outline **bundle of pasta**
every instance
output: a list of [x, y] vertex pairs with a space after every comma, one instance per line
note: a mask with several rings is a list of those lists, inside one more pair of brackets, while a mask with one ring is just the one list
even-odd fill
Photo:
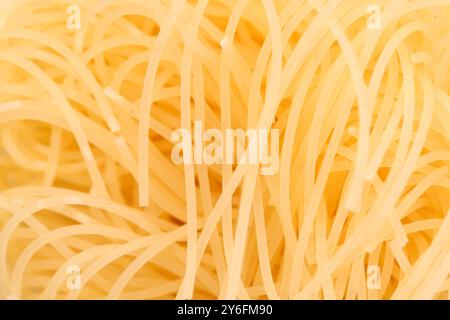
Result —
[[0, 298], [19, 299], [405, 299], [449, 299], [450, 290], [450, 0], [153, 0], [0, 0]]

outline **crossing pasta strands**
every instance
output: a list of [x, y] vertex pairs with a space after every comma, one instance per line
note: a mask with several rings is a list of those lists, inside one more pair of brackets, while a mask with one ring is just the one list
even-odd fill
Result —
[[[153, 0], [38, 0], [0, 0], [0, 299], [432, 299], [449, 300], [450, 294], [450, 0], [383, 1], [379, 0]], [[181, 314], [195, 314], [186, 305]]]

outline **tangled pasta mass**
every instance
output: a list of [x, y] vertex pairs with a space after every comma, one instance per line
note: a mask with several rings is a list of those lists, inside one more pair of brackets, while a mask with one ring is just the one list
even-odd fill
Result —
[[0, 2], [0, 299], [450, 299], [450, 0], [4, 0]]

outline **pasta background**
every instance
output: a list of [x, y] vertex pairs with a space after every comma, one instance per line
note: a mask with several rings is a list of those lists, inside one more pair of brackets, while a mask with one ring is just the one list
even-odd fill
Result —
[[[450, 299], [450, 0], [301, 0], [151, 0], [4, 0], [0, 2], [0, 298], [8, 299]], [[171, 157], [173, 132], [179, 128], [192, 129], [195, 120], [209, 128], [276, 129], [280, 131], [279, 170], [275, 175], [260, 175], [258, 164], [175, 164]]]

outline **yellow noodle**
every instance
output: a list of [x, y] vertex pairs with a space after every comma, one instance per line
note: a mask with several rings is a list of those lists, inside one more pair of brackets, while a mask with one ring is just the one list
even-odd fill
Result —
[[[236, 1], [216, 0], [124, 0], [102, 1], [78, 0], [0, 0], [0, 299], [448, 299], [450, 295], [450, 39], [450, 0], [240, 0]], [[272, 174], [264, 175], [265, 163], [248, 163], [259, 135], [233, 140], [233, 151], [244, 150], [232, 163], [202, 161], [210, 146], [224, 151], [213, 158], [225, 160], [228, 156], [226, 130], [277, 132], [280, 146], [273, 148], [273, 139], [258, 146], [258, 155], [268, 154], [279, 165]], [[172, 157], [176, 146], [172, 134], [182, 128], [192, 137], [186, 141], [194, 149], [201, 145], [203, 153], [183, 154], [181, 164]], [[225, 134], [220, 146], [214, 138], [203, 142], [203, 133], [196, 132], [197, 125]], [[380, 17], [369, 11], [377, 5]]]

